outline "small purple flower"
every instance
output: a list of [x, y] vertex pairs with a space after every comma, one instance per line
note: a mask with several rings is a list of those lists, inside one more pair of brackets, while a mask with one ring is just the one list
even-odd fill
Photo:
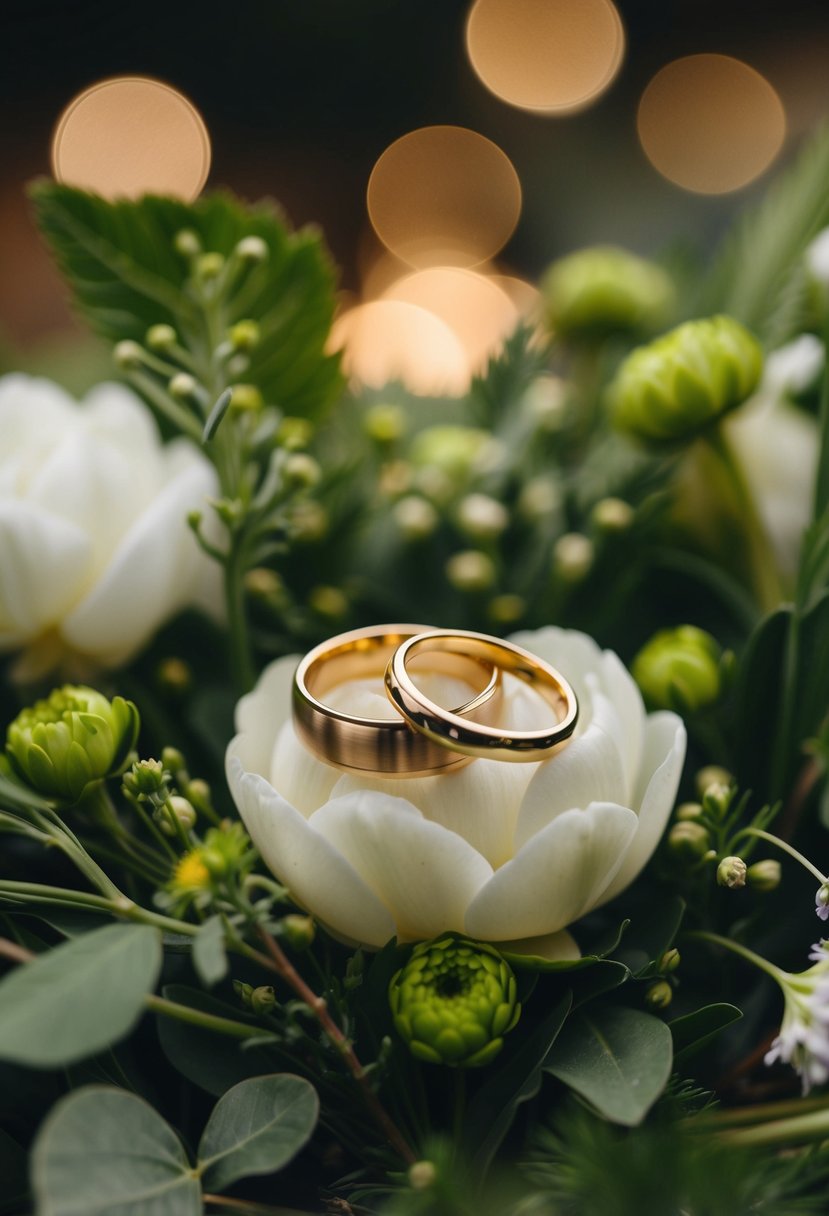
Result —
[[816, 893], [816, 915], [823, 921], [829, 920], [829, 883], [823, 883]]

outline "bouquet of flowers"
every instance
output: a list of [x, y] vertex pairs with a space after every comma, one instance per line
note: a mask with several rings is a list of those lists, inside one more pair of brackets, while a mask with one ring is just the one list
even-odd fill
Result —
[[288, 1212], [499, 1214], [823, 1212], [829, 1171], [829, 979], [826, 768], [829, 763], [829, 270], [829, 137], [817, 135], [710, 259], [681, 272], [601, 245], [561, 259], [540, 282], [541, 312], [521, 323], [460, 397], [423, 399], [398, 382], [371, 389], [345, 377], [331, 341], [335, 277], [318, 233], [290, 231], [275, 207], [211, 193], [191, 205], [160, 195], [115, 203], [66, 185], [40, 181], [31, 191], [39, 225], [81, 314], [111, 346], [118, 377], [77, 402], [56, 384], [14, 373], [0, 380], [0, 631], [4, 746], [0, 763], [0, 1212], [135, 1216]]

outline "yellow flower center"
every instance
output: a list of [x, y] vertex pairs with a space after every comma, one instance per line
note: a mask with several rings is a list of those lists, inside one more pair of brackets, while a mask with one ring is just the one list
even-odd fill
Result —
[[193, 850], [182, 857], [175, 868], [172, 886], [189, 889], [198, 888], [206, 888], [210, 881], [210, 874], [202, 859], [198, 850]]

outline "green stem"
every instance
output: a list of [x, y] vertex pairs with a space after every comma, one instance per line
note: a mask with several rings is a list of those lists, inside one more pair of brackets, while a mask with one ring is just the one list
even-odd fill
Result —
[[195, 416], [180, 405], [161, 388], [151, 376], [139, 370], [131, 370], [128, 374], [128, 378], [133, 385], [156, 406], [159, 411], [180, 431], [191, 438], [197, 443], [201, 444], [202, 428]]
[[690, 1129], [697, 1126], [706, 1130], [718, 1130], [731, 1127], [741, 1127], [784, 1119], [791, 1115], [801, 1116], [819, 1110], [826, 1110], [827, 1104], [825, 1097], [800, 1098], [744, 1107], [719, 1110], [704, 1114], [693, 1116], [685, 1125]]
[[772, 834], [753, 827], [744, 828], [734, 839], [735, 843], [741, 836], [750, 836], [762, 839], [778, 847], [796, 860], [814, 876], [821, 885], [827, 884], [829, 879], [801, 853], [787, 842]]
[[707, 941], [727, 949], [748, 961], [770, 976], [778, 983], [783, 983], [786, 978], [785, 973], [779, 968], [748, 948], [730, 939], [708, 931], [696, 930], [684, 934], [685, 938]]
[[261, 1038], [263, 1033], [261, 1028], [238, 1022], [231, 1019], [207, 1013], [153, 994], [145, 996], [145, 1006], [152, 1012], [231, 1037], [240, 1039]]
[[119, 918], [156, 927], [164, 931], [194, 936], [198, 931], [198, 926], [145, 909], [120, 893], [117, 898], [109, 898], [89, 893], [34, 883], [0, 880], [0, 897], [6, 894], [20, 901], [84, 907], [90, 910], [106, 911]]
[[239, 535], [235, 534], [231, 539], [230, 551], [225, 564], [225, 588], [232, 669], [237, 687], [240, 693], [248, 692], [255, 680], [243, 582], [244, 574], [244, 554]]
[[813, 519], [817, 520], [821, 517], [829, 504], [829, 298], [824, 298], [824, 367], [821, 385], [819, 434], [820, 438], [819, 455], [815, 487]]
[[829, 1136], [829, 1112], [824, 1099], [823, 1108], [807, 1114], [722, 1132], [721, 1139], [730, 1145], [745, 1147], [779, 1146], [783, 1144], [802, 1143], [815, 1140], [826, 1140]]

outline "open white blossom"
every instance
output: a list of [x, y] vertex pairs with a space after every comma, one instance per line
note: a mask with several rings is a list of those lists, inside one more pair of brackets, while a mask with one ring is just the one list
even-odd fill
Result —
[[[314, 758], [298, 740], [291, 722], [291, 690], [296, 658], [278, 659], [264, 671], [256, 688], [237, 706], [237, 730], [227, 754], [228, 781], [240, 813], [263, 858], [296, 900], [341, 939], [378, 949], [395, 934], [401, 940], [430, 939], [449, 929], [517, 951], [552, 958], [578, 957], [578, 948], [565, 927], [626, 888], [654, 851], [672, 809], [684, 757], [686, 736], [681, 719], [667, 711], [646, 716], [638, 688], [618, 658], [582, 633], [549, 628], [512, 639], [565, 673], [580, 700], [579, 724], [571, 744], [549, 761], [519, 765], [481, 758], [451, 775], [391, 780], [342, 773]], [[348, 712], [371, 717], [395, 716], [379, 681], [352, 681], [326, 694], [326, 702]], [[506, 676], [504, 718], [518, 729], [536, 728], [545, 707], [535, 693]], [[458, 705], [459, 690], [443, 683], [442, 694], [433, 686], [431, 696]]]
[[785, 1005], [780, 1032], [765, 1057], [765, 1064], [771, 1064], [778, 1060], [790, 1063], [800, 1075], [805, 1095], [813, 1086], [825, 1084], [829, 1078], [829, 952], [826, 941], [820, 941], [813, 948], [809, 956], [814, 965], [802, 973], [795, 974], [774, 970], [784, 995]]
[[45, 668], [70, 650], [92, 665], [118, 665], [140, 649], [163, 622], [187, 605], [216, 599], [214, 564], [202, 553], [186, 524], [186, 515], [217, 491], [214, 469], [193, 444], [180, 438], [164, 446], [149, 411], [135, 395], [117, 383], [100, 384], [79, 404], [49, 380], [12, 373], [0, 381], [0, 652], [26, 648], [31, 669]]

